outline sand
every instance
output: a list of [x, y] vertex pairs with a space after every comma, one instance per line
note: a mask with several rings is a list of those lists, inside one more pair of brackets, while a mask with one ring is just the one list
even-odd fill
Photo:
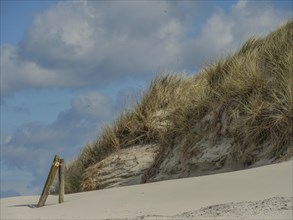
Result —
[[65, 203], [58, 204], [58, 196], [49, 196], [45, 207], [39, 208], [34, 208], [38, 201], [39, 196], [27, 196], [1, 199], [1, 219], [275, 219], [293, 219], [292, 204], [292, 186], [293, 160], [286, 162], [239, 171], [204, 176], [172, 180], [146, 184], [121, 187], [75, 194], [65, 195]]

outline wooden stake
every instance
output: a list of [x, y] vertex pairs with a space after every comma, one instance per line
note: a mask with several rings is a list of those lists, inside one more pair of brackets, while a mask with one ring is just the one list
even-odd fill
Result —
[[52, 184], [58, 168], [59, 166], [60, 161], [60, 157], [57, 155], [56, 154], [53, 161], [53, 165], [52, 163], [50, 171], [49, 173], [44, 187], [40, 198], [37, 206], [38, 208], [44, 206], [45, 203], [49, 193], [50, 187]]
[[64, 190], [65, 174], [65, 166], [64, 159], [60, 159], [59, 172], [59, 203], [63, 203], [64, 201]]

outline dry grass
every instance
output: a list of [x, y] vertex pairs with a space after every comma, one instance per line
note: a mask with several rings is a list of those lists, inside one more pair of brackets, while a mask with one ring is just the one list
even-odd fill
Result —
[[[161, 149], [156, 158], [153, 165], [146, 173], [143, 179], [147, 180], [149, 176], [155, 175], [165, 150], [173, 146], [175, 142], [184, 142], [185, 149], [193, 145], [198, 139], [212, 132], [216, 132], [218, 139], [222, 136], [232, 137], [239, 143], [235, 153], [239, 150], [243, 152], [247, 146], [259, 146], [265, 143], [275, 146], [271, 156], [280, 157], [293, 146], [293, 59], [292, 51], [293, 45], [293, 22], [290, 21], [266, 37], [262, 38], [252, 38], [243, 44], [242, 48], [234, 54], [205, 67], [196, 75], [191, 76], [183, 75], [172, 75], [160, 76], [154, 79], [146, 93], [142, 96], [141, 100], [132, 110], [122, 113], [112, 125], [104, 127], [103, 131], [96, 141], [84, 147], [79, 157], [68, 166], [66, 192], [78, 192], [83, 179], [84, 170], [92, 164], [99, 162], [111, 153], [127, 147], [139, 144], [155, 143], [160, 145]], [[206, 121], [204, 125], [198, 128], [198, 124], [202, 122], [207, 115], [212, 115], [211, 119]], [[292, 156], [292, 150], [288, 153]]]

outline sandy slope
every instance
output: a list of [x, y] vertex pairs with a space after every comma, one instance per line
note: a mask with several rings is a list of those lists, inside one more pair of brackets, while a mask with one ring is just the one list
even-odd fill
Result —
[[293, 160], [283, 163], [234, 172], [159, 182], [141, 185], [130, 186], [68, 195], [65, 198], [66, 202], [62, 204], [57, 204], [58, 198], [53, 196], [49, 197], [45, 207], [39, 208], [30, 208], [38, 202], [38, 196], [20, 197], [1, 199], [1, 219], [112, 219], [187, 219], [201, 219], [205, 218], [210, 219], [260, 219], [293, 219], [292, 206], [292, 184]]
[[104, 188], [111, 188], [119, 186], [135, 185], [141, 183], [141, 179], [142, 175], [152, 164], [159, 147], [156, 145], [137, 145], [125, 149], [121, 149], [117, 152], [111, 154], [103, 160], [87, 168], [84, 173], [85, 177], [82, 186], [82, 191], [86, 191]]

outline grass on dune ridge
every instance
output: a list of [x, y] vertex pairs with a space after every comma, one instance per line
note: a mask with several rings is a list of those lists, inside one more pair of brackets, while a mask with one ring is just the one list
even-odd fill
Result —
[[[156, 77], [138, 103], [131, 110], [121, 113], [113, 123], [104, 127], [101, 134], [91, 143], [84, 146], [79, 156], [67, 166], [66, 179], [66, 193], [82, 192], [83, 175], [86, 168], [102, 160], [112, 153], [134, 145], [151, 143], [160, 145], [161, 149], [153, 163], [158, 163], [164, 149], [173, 146], [175, 142], [184, 142], [184, 147], [188, 148], [197, 141], [199, 137], [205, 136], [210, 132], [216, 132], [216, 138], [225, 137], [233, 137], [239, 144], [235, 151], [268, 143], [274, 147], [271, 156], [281, 157], [286, 154], [292, 157], [293, 135], [293, 56], [292, 52], [293, 46], [293, 22], [289, 21], [264, 38], [251, 38], [243, 44], [240, 50], [229, 56], [205, 67], [196, 75], [172, 74]], [[204, 129], [200, 130], [195, 129], [196, 125], [208, 114], [213, 114], [213, 118]], [[147, 173], [144, 178], [153, 174]]]

